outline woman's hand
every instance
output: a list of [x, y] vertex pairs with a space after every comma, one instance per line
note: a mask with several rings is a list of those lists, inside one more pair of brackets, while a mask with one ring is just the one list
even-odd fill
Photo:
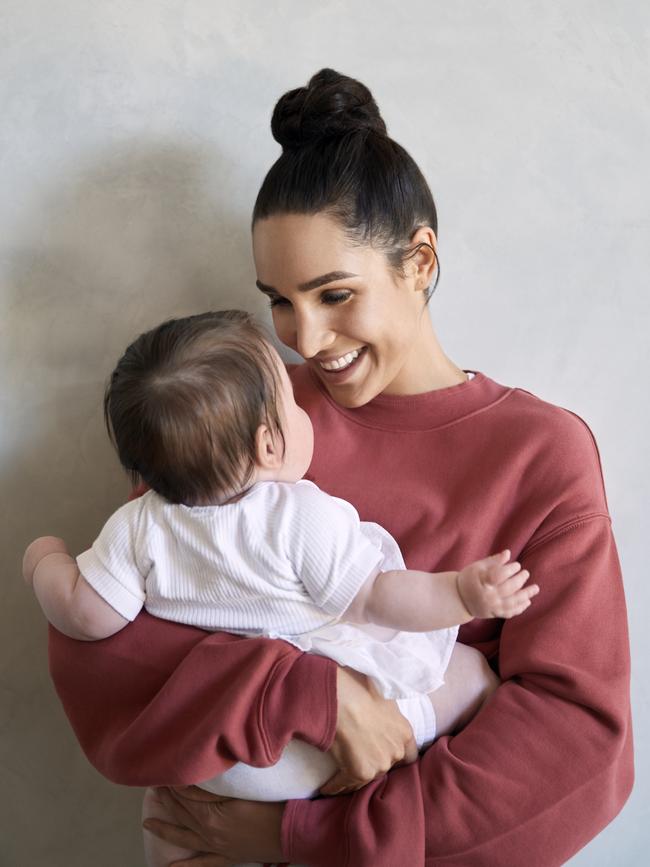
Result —
[[339, 667], [337, 677], [337, 689], [338, 709], [336, 735], [329, 751], [340, 770], [319, 790], [323, 795], [334, 795], [354, 791], [386, 773], [396, 763], [410, 763], [417, 759], [418, 751], [410, 724], [400, 713], [395, 702], [380, 695], [368, 678], [352, 669]]
[[171, 824], [158, 819], [147, 819], [143, 826], [157, 836], [175, 845], [199, 851], [201, 855], [192, 859], [175, 862], [173, 867], [222, 867], [245, 862], [274, 863], [284, 861], [280, 844], [280, 833], [284, 802], [258, 802], [228, 798], [194, 787], [156, 789], [156, 793], [178, 824]]

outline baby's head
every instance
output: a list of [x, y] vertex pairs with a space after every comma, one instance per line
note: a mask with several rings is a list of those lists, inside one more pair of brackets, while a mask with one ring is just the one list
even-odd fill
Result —
[[171, 502], [193, 506], [221, 503], [241, 493], [258, 480], [298, 481], [307, 470], [312, 456], [313, 431], [307, 414], [295, 404], [292, 387], [284, 366], [262, 328], [244, 311], [230, 310], [208, 313], [167, 321], [137, 338], [126, 350], [112, 375], [104, 398], [105, 421], [121, 462], [136, 482], [142, 481]]

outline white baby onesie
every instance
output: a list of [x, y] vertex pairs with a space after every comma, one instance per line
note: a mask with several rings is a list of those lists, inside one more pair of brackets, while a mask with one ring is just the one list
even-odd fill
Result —
[[376, 523], [362, 522], [352, 504], [327, 494], [306, 479], [296, 483], [258, 482], [237, 502], [218, 506], [192, 507], [169, 503], [152, 490], [120, 508], [108, 521], [92, 547], [77, 558], [80, 571], [93, 588], [124, 617], [132, 621], [143, 606], [154, 616], [213, 630], [223, 630], [243, 635], [281, 638], [306, 651], [323, 655], [368, 675], [386, 698], [405, 699], [431, 692], [440, 686], [457, 636], [457, 627], [424, 633], [403, 632], [369, 624], [359, 625], [339, 620], [372, 572], [406, 569], [399, 548], [393, 537]]

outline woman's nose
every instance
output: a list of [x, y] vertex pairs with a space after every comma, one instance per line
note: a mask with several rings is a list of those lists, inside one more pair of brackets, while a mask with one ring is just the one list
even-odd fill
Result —
[[296, 314], [295, 327], [295, 342], [296, 348], [300, 355], [307, 359], [330, 347], [334, 343], [335, 335], [319, 317], [312, 315]]

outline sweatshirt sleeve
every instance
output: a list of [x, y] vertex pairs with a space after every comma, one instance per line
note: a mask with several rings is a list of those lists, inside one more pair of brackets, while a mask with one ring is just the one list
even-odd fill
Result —
[[239, 760], [258, 767], [275, 764], [288, 740], [297, 737], [324, 751], [332, 744], [336, 723], [336, 663], [326, 658], [302, 653], [285, 641], [262, 638], [245, 638], [221, 632], [207, 633], [196, 628], [159, 619], [142, 611], [131, 624], [110, 638], [95, 642], [74, 641], [49, 627], [49, 669], [63, 708], [88, 759], [99, 772], [114, 782], [131, 786], [196, 784], [226, 770]]
[[[604, 498], [599, 464], [589, 459], [585, 473], [573, 467], [580, 480], [575, 495], [586, 508], [573, 511], [574, 518], [556, 521], [564, 508], [570, 512], [572, 492], [563, 495], [553, 528], [547, 526], [518, 557], [540, 586], [540, 594], [525, 613], [504, 623], [499, 642], [499, 673], [504, 682], [468, 726], [455, 737], [441, 737], [415, 764], [398, 768], [354, 794], [326, 800], [289, 801], [283, 817], [282, 849], [288, 861], [319, 867], [375, 867], [452, 865], [466, 867], [525, 864], [529, 867], [554, 867], [563, 863], [613, 820], [630, 793], [633, 781], [632, 742], [629, 696], [629, 651], [626, 609], [619, 561]], [[459, 632], [470, 636], [472, 623]]]

